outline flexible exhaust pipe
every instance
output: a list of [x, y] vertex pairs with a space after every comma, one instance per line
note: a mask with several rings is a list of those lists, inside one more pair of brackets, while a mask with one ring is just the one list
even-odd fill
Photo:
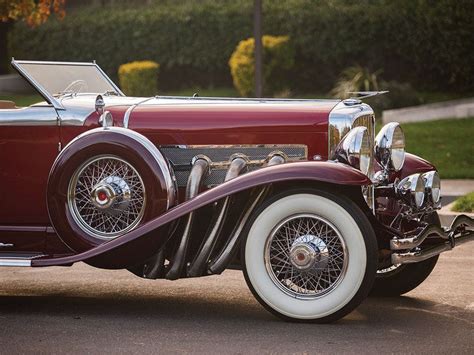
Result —
[[[225, 245], [214, 259], [210, 261], [208, 269], [208, 274], [218, 274], [222, 273], [234, 257], [236, 249], [244, 228], [251, 216], [257, 205], [264, 199], [268, 192], [268, 187], [259, 188], [253, 190], [257, 191], [255, 197], [250, 199], [242, 214], [232, 232]], [[267, 158], [264, 166], [271, 166], [285, 163], [287, 158], [282, 152], [272, 152]]]
[[[187, 249], [192, 228], [195, 212], [190, 212], [187, 217], [183, 234], [181, 238], [180, 243], [176, 252], [171, 266], [166, 274], [166, 278], [172, 280], [176, 280], [183, 274], [184, 270]], [[208, 175], [210, 167], [210, 159], [206, 156], [200, 155], [193, 158], [192, 167], [188, 180], [186, 190], [186, 200], [189, 200], [193, 198], [198, 194], [204, 178]]]
[[[189, 267], [187, 275], [190, 277], [196, 277], [201, 276], [206, 272], [206, 268], [209, 258], [222, 231], [226, 219], [232, 196], [228, 196], [219, 202], [216, 209], [218, 212], [213, 214], [213, 217], [210, 224], [210, 228], [206, 234], [204, 241], [196, 257]], [[225, 177], [224, 182], [230, 181], [241, 174], [247, 166], [248, 158], [242, 155], [236, 155], [231, 158], [231, 162]]]

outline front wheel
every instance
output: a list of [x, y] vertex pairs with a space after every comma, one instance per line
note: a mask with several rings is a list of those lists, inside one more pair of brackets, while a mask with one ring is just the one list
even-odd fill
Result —
[[363, 212], [351, 201], [341, 196], [318, 190], [295, 190], [273, 197], [260, 207], [250, 225], [242, 247], [242, 256], [245, 279], [255, 297], [266, 309], [286, 320], [309, 321], [322, 323], [334, 321], [345, 316], [364, 300], [372, 286], [376, 271], [377, 249], [376, 237], [370, 224]]
[[[392, 265], [388, 267], [377, 270], [376, 278], [372, 289], [369, 296], [380, 297], [395, 297], [406, 293], [414, 289], [422, 283], [432, 272], [440, 256], [438, 255], [421, 262], [411, 264], [397, 265]], [[440, 219], [436, 212], [433, 212], [425, 217], [425, 221], [430, 224], [441, 226]]]

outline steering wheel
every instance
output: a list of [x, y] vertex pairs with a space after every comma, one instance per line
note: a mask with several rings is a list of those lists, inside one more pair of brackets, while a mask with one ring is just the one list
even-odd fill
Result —
[[88, 88], [87, 83], [83, 80], [79, 79], [72, 82], [62, 91], [65, 92], [72, 92], [76, 93]]

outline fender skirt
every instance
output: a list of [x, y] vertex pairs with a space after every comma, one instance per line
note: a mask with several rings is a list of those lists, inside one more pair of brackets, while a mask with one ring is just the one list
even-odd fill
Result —
[[68, 265], [82, 261], [97, 265], [105, 264], [110, 268], [122, 268], [124, 263], [131, 255], [137, 255], [151, 247], [158, 251], [167, 240], [168, 236], [155, 232], [160, 228], [177, 219], [197, 209], [230, 195], [252, 188], [278, 182], [286, 182], [294, 180], [300, 180], [329, 183], [341, 185], [356, 185], [360, 186], [372, 184], [370, 179], [358, 170], [344, 164], [333, 162], [295, 162], [261, 168], [223, 183], [200, 194], [188, 201], [184, 202], [131, 231], [121, 236], [81, 253], [73, 255], [57, 257], [49, 256], [36, 258], [31, 261], [31, 266], [36, 267]]

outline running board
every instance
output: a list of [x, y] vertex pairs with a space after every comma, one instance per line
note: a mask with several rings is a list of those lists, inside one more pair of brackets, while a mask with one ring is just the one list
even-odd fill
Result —
[[28, 267], [32, 266], [32, 261], [37, 258], [45, 257], [46, 255], [39, 253], [25, 253], [20, 252], [16, 253], [6, 253], [0, 254], [0, 267]]
[[30, 267], [31, 265], [31, 260], [33, 259], [25, 258], [17, 258], [12, 257], [8, 258], [0, 258], [0, 266], [3, 267]]

